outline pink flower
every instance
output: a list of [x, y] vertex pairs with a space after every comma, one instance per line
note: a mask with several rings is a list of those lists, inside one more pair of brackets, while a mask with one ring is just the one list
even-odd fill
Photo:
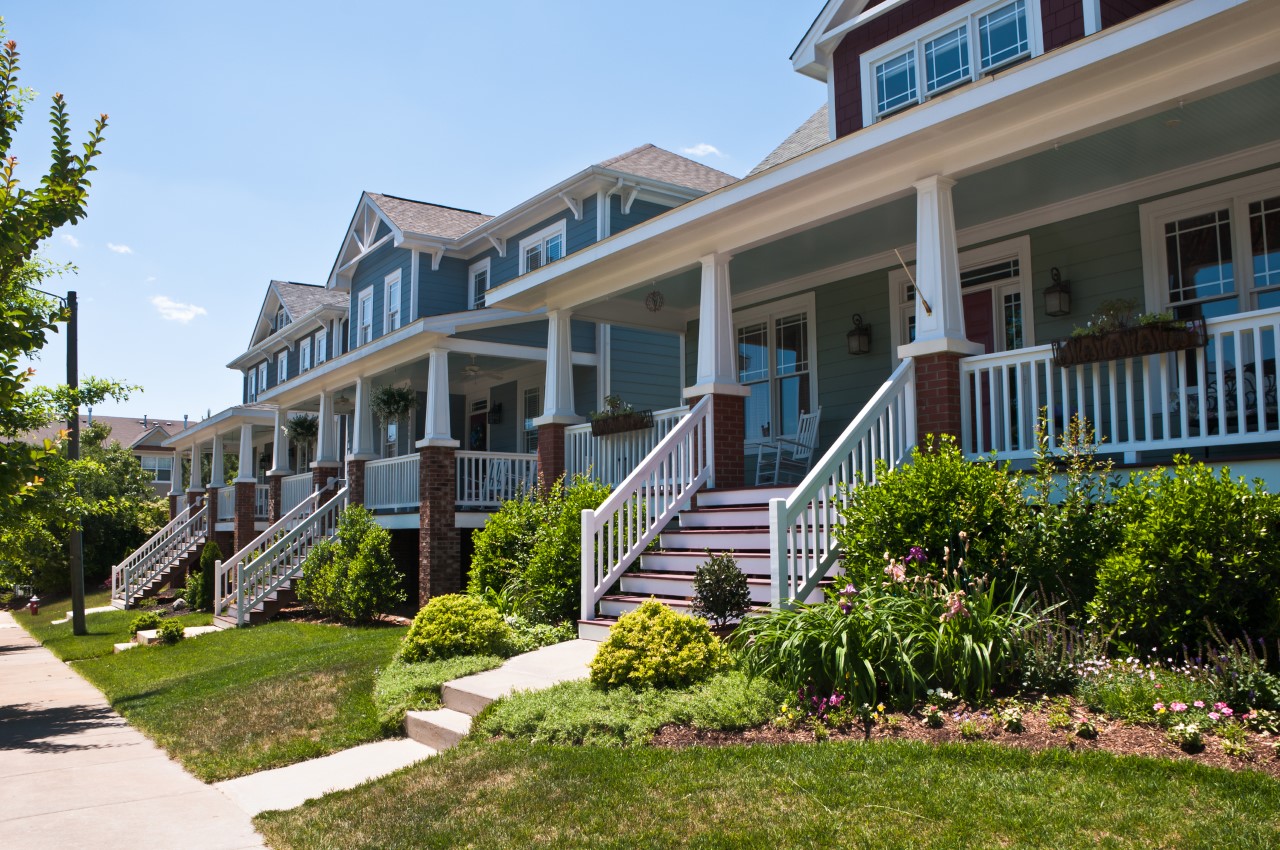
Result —
[[1153, 711], [1161, 712], [1165, 711], [1165, 707], [1162, 702], [1158, 702], [1153, 705]]
[[903, 582], [905, 579], [905, 567], [895, 562], [891, 562], [884, 570], [885, 574], [890, 577], [893, 582]]
[[1220, 719], [1220, 714], [1217, 712], [1209, 712], [1207, 716], [1211, 720], [1215, 722]]
[[1176, 713], [1185, 712], [1187, 708], [1187, 704], [1180, 702], [1174, 702], [1169, 705], [1170, 710]]
[[1224, 706], [1221, 709], [1221, 714], [1226, 717], [1230, 717], [1233, 716], [1233, 711], [1230, 707]]
[[1205, 708], [1205, 704], [1202, 700], [1197, 700], [1193, 702], [1193, 706], [1197, 708]]

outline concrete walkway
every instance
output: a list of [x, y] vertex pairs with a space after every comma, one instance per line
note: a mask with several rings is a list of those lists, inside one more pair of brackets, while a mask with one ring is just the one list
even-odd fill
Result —
[[235, 850], [264, 847], [247, 814], [215, 788], [198, 781], [110, 709], [102, 694], [30, 637], [7, 612], [0, 612], [0, 831], [4, 846], [34, 850], [84, 845], [103, 850], [151, 847], [196, 850]]

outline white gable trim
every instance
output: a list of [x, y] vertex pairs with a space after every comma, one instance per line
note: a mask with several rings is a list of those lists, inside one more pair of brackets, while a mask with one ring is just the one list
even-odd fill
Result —
[[[366, 192], [362, 195], [342, 242], [342, 246], [330, 274], [328, 288], [348, 287], [356, 264], [373, 251], [390, 241], [399, 244], [405, 239], [404, 234]], [[389, 234], [380, 238], [376, 235], [382, 222], [391, 230]]]
[[[826, 46], [829, 33], [844, 27], [861, 16], [869, 0], [829, 0], [821, 11], [791, 55], [793, 67], [797, 72], [824, 82], [828, 79], [828, 67], [826, 59], [831, 49]], [[886, 0], [885, 6], [897, 6], [901, 0]], [[835, 21], [845, 22], [832, 29]]]

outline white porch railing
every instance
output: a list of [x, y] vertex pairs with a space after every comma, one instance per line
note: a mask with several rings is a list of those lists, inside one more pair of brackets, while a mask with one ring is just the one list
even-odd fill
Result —
[[227, 560], [216, 563], [214, 615], [227, 614], [234, 600], [237, 626], [243, 626], [250, 611], [285, 583], [297, 576], [307, 555], [318, 541], [329, 539], [336, 531], [339, 516], [348, 503], [348, 491], [344, 484], [337, 492], [325, 490], [310, 495], [240, 551]]
[[128, 608], [156, 576], [171, 568], [194, 547], [204, 542], [208, 534], [207, 507], [201, 504], [193, 513], [189, 507], [112, 570], [112, 603]]
[[711, 413], [712, 396], [706, 396], [699, 401], [636, 466], [596, 510], [584, 510], [582, 514], [581, 545], [583, 571], [581, 609], [582, 619], [593, 619], [598, 601], [679, 511], [687, 506], [693, 494], [714, 477], [714, 432]]
[[415, 452], [404, 456], [366, 462], [364, 472], [364, 506], [369, 509], [399, 509], [416, 507], [420, 504], [419, 487], [419, 454]]
[[[455, 453], [456, 477], [456, 505], [460, 508], [495, 508], [503, 502], [515, 498], [518, 493], [528, 491], [537, 486], [537, 454], [530, 454], [459, 451]], [[415, 504], [417, 504], [417, 494], [415, 489]]]
[[834, 532], [841, 521], [839, 512], [847, 488], [875, 483], [877, 461], [883, 461], [891, 469], [903, 464], [916, 442], [914, 361], [909, 357], [900, 364], [791, 495], [785, 499], [773, 499], [769, 504], [772, 578], [771, 603], [775, 608], [795, 600], [806, 601], [836, 561], [840, 550]]
[[280, 510], [282, 517], [300, 504], [313, 492], [313, 476], [310, 472], [284, 477], [281, 482], [281, 505]]
[[269, 515], [269, 496], [270, 490], [269, 485], [261, 484], [255, 485], [255, 494], [254, 515], [255, 519], [266, 519]]
[[594, 479], [614, 487], [637, 466], [689, 411], [687, 405], [654, 412], [652, 428], [599, 437], [592, 436], [590, 423], [565, 428], [565, 456], [567, 476], [591, 474]]
[[234, 485], [220, 487], [217, 491], [217, 521], [230, 521], [234, 520], [235, 512], [235, 490]]
[[1036, 452], [1036, 424], [1043, 409], [1051, 448], [1058, 448], [1064, 428], [1076, 414], [1086, 418], [1107, 450], [1134, 456], [1140, 451], [1165, 451], [1256, 443], [1260, 440], [1280, 440], [1280, 423], [1277, 419], [1276, 361], [1280, 342], [1280, 309], [1268, 309], [1206, 321], [1207, 343], [1203, 349], [1147, 355], [1067, 367], [1055, 367], [1050, 345], [961, 359], [962, 446], [969, 457], [995, 452], [1002, 458], [1031, 458]]

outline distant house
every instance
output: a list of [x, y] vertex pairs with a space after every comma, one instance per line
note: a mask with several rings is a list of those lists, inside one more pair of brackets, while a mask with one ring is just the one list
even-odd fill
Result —
[[[167, 495], [171, 487], [174, 465], [175, 453], [173, 449], [161, 444], [184, 429], [183, 420], [157, 419], [145, 415], [141, 418], [122, 416], [103, 416], [90, 413], [80, 416], [80, 426], [82, 431], [92, 424], [107, 425], [111, 430], [109, 442], [117, 442], [129, 450], [138, 459], [144, 470], [151, 474], [156, 495], [161, 496]], [[60, 432], [66, 428], [65, 423], [59, 422], [29, 434], [25, 439], [32, 442], [58, 439]]]

